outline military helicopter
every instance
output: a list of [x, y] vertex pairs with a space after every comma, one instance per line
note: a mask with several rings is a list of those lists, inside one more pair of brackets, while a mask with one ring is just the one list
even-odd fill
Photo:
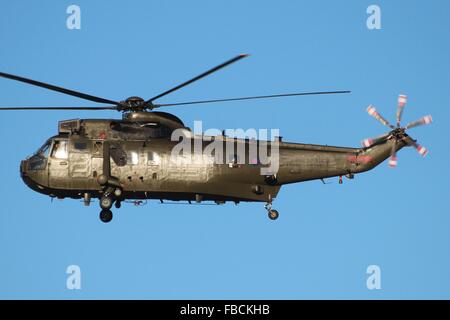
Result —
[[[110, 100], [18, 76], [0, 72], [1, 77], [29, 84], [94, 102], [109, 105], [92, 107], [2, 107], [1, 110], [115, 110], [123, 113], [122, 119], [78, 119], [59, 121], [58, 134], [50, 138], [31, 156], [20, 162], [20, 173], [25, 184], [33, 190], [53, 198], [83, 199], [85, 205], [89, 205], [92, 198], [97, 198], [101, 207], [100, 218], [104, 223], [111, 222], [113, 215], [111, 209], [113, 205], [118, 209], [124, 201], [146, 201], [151, 199], [194, 202], [213, 201], [218, 205], [227, 202], [264, 202], [269, 218], [275, 221], [279, 216], [279, 212], [271, 207], [282, 185], [312, 180], [338, 177], [341, 184], [343, 176], [352, 179], [355, 174], [371, 170], [389, 157], [389, 167], [397, 166], [397, 151], [407, 146], [415, 147], [423, 157], [428, 152], [406, 133], [407, 129], [431, 123], [431, 116], [427, 116], [401, 127], [401, 120], [407, 97], [399, 95], [395, 126], [391, 124], [370, 105], [367, 110], [369, 114], [391, 130], [387, 133], [374, 139], [365, 139], [361, 148], [342, 147], [284, 142], [279, 137], [272, 141], [240, 139], [222, 134], [207, 139], [203, 136], [193, 135], [180, 119], [172, 114], [153, 110], [158, 108], [199, 104], [311, 95], [343, 94], [351, 91], [327, 91], [295, 93], [159, 104], [155, 101], [248, 56], [243, 53], [197, 76], [147, 100], [137, 97], [131, 97], [123, 101]], [[212, 142], [232, 143], [232, 153], [230, 158], [222, 154], [219, 161], [202, 158], [190, 162], [170, 161], [171, 153], [179, 141], [174, 141], [170, 138], [175, 130], [181, 130], [192, 143], [200, 142], [200, 149], [204, 150]], [[257, 159], [251, 159], [249, 150], [252, 143], [258, 147], [278, 145], [278, 170], [263, 175], [261, 169], [268, 165]], [[236, 150], [244, 146], [244, 160], [237, 161]]]

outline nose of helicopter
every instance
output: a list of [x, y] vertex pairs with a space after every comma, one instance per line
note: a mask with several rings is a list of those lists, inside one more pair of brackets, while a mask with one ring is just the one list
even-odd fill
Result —
[[20, 174], [22, 178], [27, 175], [27, 166], [28, 160], [22, 160], [20, 163]]
[[32, 178], [33, 177], [30, 177], [28, 170], [28, 165], [29, 161], [28, 159], [26, 160], [22, 160], [20, 163], [20, 174], [21, 178], [26, 185], [30, 188], [34, 190], [35, 188], [35, 184]]
[[29, 160], [28, 159], [26, 160], [22, 160], [20, 163], [20, 175], [23, 181], [27, 186], [33, 190], [40, 192], [40, 191], [37, 187], [37, 185], [33, 178], [35, 177], [31, 177], [28, 171], [29, 164]]
[[32, 189], [34, 189], [35, 183], [28, 171], [29, 164], [29, 160], [28, 159], [26, 160], [22, 160], [20, 163], [20, 175], [23, 181], [26, 185]]
[[34, 158], [30, 158], [21, 161], [20, 164], [19, 170], [21, 178], [25, 184], [27, 186], [31, 189], [39, 193], [48, 194], [48, 190], [46, 190], [47, 184], [45, 178], [47, 175], [45, 170], [38, 170], [36, 166], [42, 164], [38, 162], [37, 165]]

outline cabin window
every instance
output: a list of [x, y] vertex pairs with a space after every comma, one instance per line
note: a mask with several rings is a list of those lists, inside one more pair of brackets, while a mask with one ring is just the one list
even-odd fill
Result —
[[139, 162], [139, 155], [137, 151], [129, 151], [127, 154], [127, 164], [130, 165], [137, 165]]
[[93, 156], [100, 157], [102, 155], [103, 151], [103, 142], [99, 141], [95, 141], [93, 144]]
[[56, 140], [54, 143], [53, 149], [52, 152], [52, 157], [58, 159], [67, 159], [68, 157], [68, 153], [67, 144], [68, 144], [66, 140]]
[[85, 142], [74, 142], [74, 148], [77, 150], [86, 150], [87, 148], [87, 143]]
[[148, 165], [159, 165], [160, 163], [160, 158], [159, 154], [153, 151], [149, 151], [151, 152], [148, 152]]
[[123, 149], [121, 145], [119, 144], [114, 143], [110, 145], [110, 157], [112, 158], [116, 165], [121, 167], [126, 165], [128, 161], [127, 160], [129, 156], [128, 155]]

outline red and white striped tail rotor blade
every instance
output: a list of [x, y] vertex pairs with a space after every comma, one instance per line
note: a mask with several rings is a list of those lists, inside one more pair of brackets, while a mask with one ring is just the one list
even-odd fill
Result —
[[419, 144], [415, 141], [411, 139], [410, 138], [408, 142], [407, 140], [407, 144], [414, 147], [420, 155], [424, 157], [428, 154], [428, 150], [424, 147]]
[[400, 124], [402, 116], [403, 111], [405, 106], [407, 102], [407, 96], [405, 95], [399, 95], [398, 100], [397, 114], [396, 115], [397, 127], [400, 127]]
[[416, 143], [415, 142], [414, 146], [420, 155], [424, 157], [428, 154], [428, 150], [424, 147]]
[[388, 134], [384, 134], [375, 138], [368, 138], [362, 141], [361, 144], [362, 146], [366, 148], [370, 147], [375, 144], [376, 144], [381, 141], [385, 139], [390, 135]]
[[398, 166], [397, 165], [398, 162], [396, 154], [393, 155], [392, 154], [389, 160], [389, 163], [388, 164], [390, 168], [394, 168]]
[[409, 129], [420, 126], [425, 125], [431, 124], [433, 120], [431, 115], [428, 115], [416, 121], [410, 123], [405, 126], [405, 129]]
[[384, 125], [394, 129], [395, 127], [390, 124], [385, 118], [381, 116], [373, 105], [369, 105], [367, 109], [368, 114], [373, 117]]
[[393, 145], [391, 151], [391, 155], [388, 164], [390, 168], [395, 168], [397, 166], [397, 162], [398, 162], [396, 153], [397, 151], [397, 142], [395, 141]]

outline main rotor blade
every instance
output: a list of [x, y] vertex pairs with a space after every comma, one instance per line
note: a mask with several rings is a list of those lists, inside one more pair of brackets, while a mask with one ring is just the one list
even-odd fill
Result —
[[395, 127], [389, 123], [386, 119], [379, 114], [374, 106], [370, 105], [369, 105], [367, 109], [368, 114], [373, 117], [384, 125], [390, 127], [391, 129], [395, 129]]
[[398, 104], [396, 116], [397, 127], [399, 128], [401, 123], [402, 115], [404, 108], [407, 102], [407, 96], [405, 95], [399, 95], [398, 100]]
[[50, 90], [73, 96], [94, 102], [100, 103], [104, 103], [118, 105], [121, 103], [114, 101], [98, 97], [75, 91], [45, 83], [26, 78], [6, 73], [0, 72], [0, 77], [1, 77], [21, 82], [40, 87]]
[[154, 97], [146, 101], [149, 103], [164, 96], [169, 94], [186, 86], [219, 70], [239, 60], [248, 56], [248, 54], [241, 54], [205, 72], [185, 82]]
[[419, 126], [423, 125], [427, 125], [431, 123], [432, 123], [432, 116], [430, 115], [426, 115], [428, 116], [423, 117], [420, 119], [416, 121], [410, 123], [405, 126], [405, 130], [413, 128]]
[[196, 104], [211, 103], [222, 102], [235, 101], [246, 100], [259, 99], [274, 98], [294, 96], [316, 95], [337, 94], [349, 93], [352, 91], [329, 91], [325, 92], [312, 92], [296, 93], [280, 94], [260, 96], [243, 97], [235, 98], [218, 99], [210, 100], [193, 101], [189, 102], [185, 102], [166, 104], [156, 104], [155, 107], [163, 107], [172, 106], [187, 105]]
[[15, 110], [117, 110], [117, 107], [113, 106], [106, 106], [104, 107], [0, 107], [0, 111]]

